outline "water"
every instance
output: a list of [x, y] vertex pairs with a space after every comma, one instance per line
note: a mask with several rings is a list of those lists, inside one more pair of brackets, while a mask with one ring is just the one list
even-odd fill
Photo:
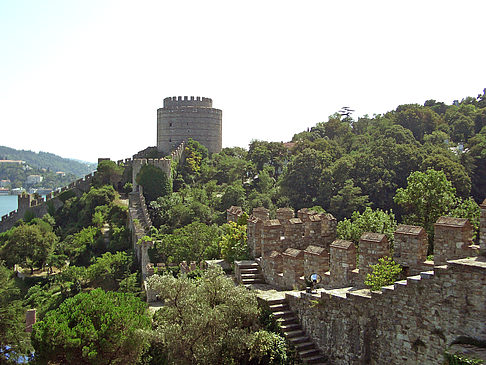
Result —
[[17, 195], [13, 195], [1, 196], [0, 194], [0, 217], [8, 213], [17, 209], [18, 207], [18, 197]]

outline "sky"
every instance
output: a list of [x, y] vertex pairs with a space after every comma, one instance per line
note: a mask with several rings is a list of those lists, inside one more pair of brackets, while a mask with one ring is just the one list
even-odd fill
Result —
[[167, 96], [201, 96], [213, 98], [213, 107], [223, 110], [223, 147], [247, 147], [251, 140], [290, 141], [293, 135], [325, 120], [345, 105], [355, 110], [354, 117], [384, 113], [406, 103], [424, 103], [428, 98], [450, 103], [468, 96], [477, 96], [486, 86], [484, 34], [485, 1], [414, 1], [341, 1], [313, 0], [205, 1], [43, 0], [0, 0], [0, 145], [21, 149], [50, 152], [65, 157], [94, 162], [101, 156], [116, 160], [129, 157], [148, 146], [156, 146], [156, 112]]

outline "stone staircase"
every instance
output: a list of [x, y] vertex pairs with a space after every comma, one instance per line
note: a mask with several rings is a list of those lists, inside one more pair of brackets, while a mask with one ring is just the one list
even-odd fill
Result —
[[243, 261], [235, 261], [235, 275], [239, 283], [244, 285], [261, 284], [265, 283], [263, 275], [258, 264], [254, 261], [248, 260]]
[[285, 298], [281, 299], [268, 299], [266, 300], [274, 316], [279, 323], [286, 338], [294, 346], [299, 357], [303, 362], [305, 364], [328, 364], [325, 357], [320, 352], [316, 346], [301, 327], [297, 317], [288, 305]]

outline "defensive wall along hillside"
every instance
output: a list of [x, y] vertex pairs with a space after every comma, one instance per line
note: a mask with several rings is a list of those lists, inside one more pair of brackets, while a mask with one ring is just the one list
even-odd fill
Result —
[[[462, 218], [440, 217], [435, 224], [434, 253], [435, 262], [427, 260], [427, 236], [423, 227], [399, 225], [394, 235], [394, 259], [401, 264], [408, 277], [376, 292], [365, 289], [364, 280], [370, 269], [369, 265], [377, 263], [379, 258], [391, 254], [386, 235], [370, 232], [362, 234], [358, 250], [352, 242], [335, 239], [335, 218], [328, 214], [318, 214], [305, 209], [299, 210], [295, 218], [293, 210], [286, 208], [277, 210], [277, 219], [270, 219], [268, 210], [260, 207], [254, 210], [248, 221], [248, 243], [258, 262], [266, 281], [282, 289], [303, 288], [305, 278], [312, 273], [319, 273], [323, 279], [316, 294], [299, 291], [287, 291], [286, 298], [289, 306], [297, 315], [305, 331], [334, 364], [442, 364], [444, 351], [451, 345], [467, 347], [471, 350], [486, 346], [486, 199], [481, 205], [480, 234], [480, 246], [472, 244], [472, 228], [468, 220]], [[241, 212], [240, 207], [231, 207], [227, 212], [228, 221], [234, 221]]]
[[23, 219], [26, 213], [29, 212], [33, 213], [35, 217], [41, 217], [47, 213], [51, 207], [56, 210], [65, 203], [60, 198], [61, 194], [67, 191], [73, 191], [78, 196], [82, 195], [82, 193], [89, 191], [95, 173], [87, 175], [83, 178], [77, 180], [57, 191], [55, 191], [46, 195], [45, 199], [41, 197], [35, 200], [34, 195], [25, 193], [18, 196], [18, 209], [11, 212], [7, 215], [2, 216], [0, 223], [0, 232], [6, 231], [13, 227], [18, 220]]

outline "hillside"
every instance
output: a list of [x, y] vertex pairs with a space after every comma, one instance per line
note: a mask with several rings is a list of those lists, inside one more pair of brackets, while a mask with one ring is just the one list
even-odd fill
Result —
[[74, 175], [77, 177], [81, 177], [95, 170], [97, 165], [94, 163], [81, 162], [76, 160], [63, 158], [54, 154], [45, 152], [35, 152], [23, 150], [18, 150], [0, 145], [0, 159], [21, 160], [34, 169], [45, 169], [54, 172], [61, 171], [65, 173]]

